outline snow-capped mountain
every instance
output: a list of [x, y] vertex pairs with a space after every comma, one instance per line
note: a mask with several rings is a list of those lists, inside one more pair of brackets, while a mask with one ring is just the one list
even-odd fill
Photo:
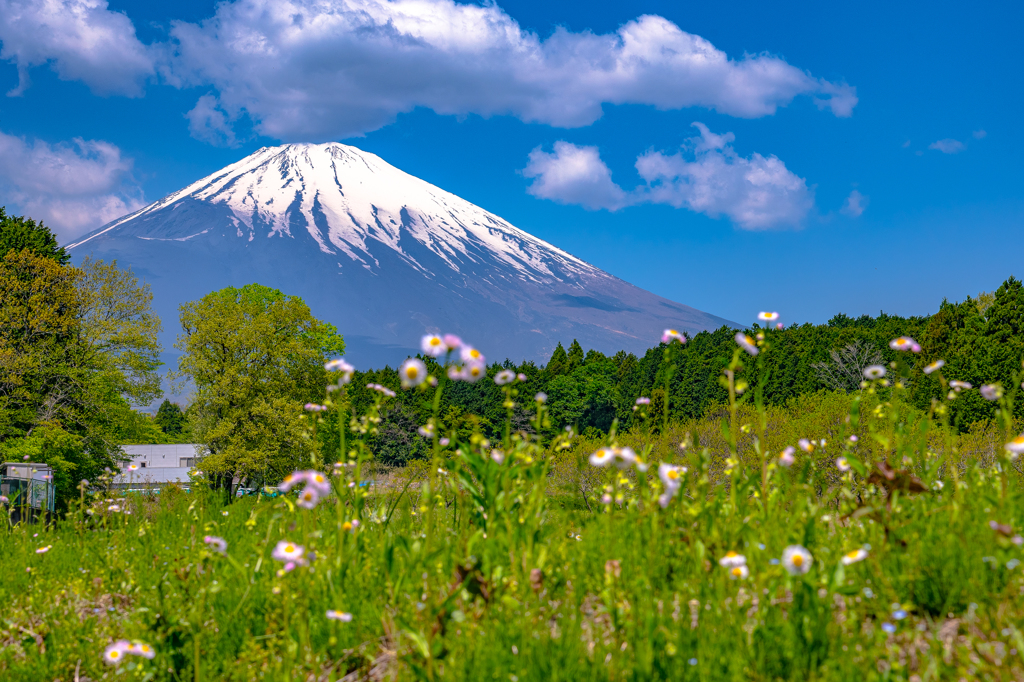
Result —
[[89, 255], [129, 265], [153, 287], [155, 306], [165, 325], [164, 347], [170, 349], [177, 331], [177, 305], [219, 288], [257, 282], [303, 298], [318, 317], [335, 324], [346, 338], [349, 358], [363, 366], [394, 365], [415, 349], [423, 332], [453, 332], [479, 346], [491, 359], [531, 359], [544, 363], [557, 343], [577, 339], [586, 347], [609, 353], [623, 349], [639, 352], [657, 343], [662, 328], [671, 327], [694, 332], [732, 323], [634, 287], [515, 227], [495, 215], [392, 166], [375, 155], [339, 143], [288, 145], [263, 149], [187, 187], [103, 227], [68, 246], [76, 259]]

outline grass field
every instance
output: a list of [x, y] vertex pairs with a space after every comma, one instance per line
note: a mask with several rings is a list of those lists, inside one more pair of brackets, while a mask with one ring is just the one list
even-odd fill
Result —
[[[525, 432], [447, 443], [436, 433], [431, 465], [397, 472], [384, 484], [358, 431], [372, 429], [374, 414], [353, 423], [343, 463], [318, 466], [324, 477], [302, 474], [286, 496], [225, 501], [218, 492], [167, 490], [158, 496], [120, 498], [92, 485], [64, 520], [50, 527], [20, 525], [0, 535], [0, 678], [7, 680], [378, 680], [879, 680], [1024, 679], [1024, 580], [1021, 567], [1024, 500], [1015, 449], [1024, 449], [1011, 417], [987, 426], [988, 451], [946, 425], [942, 401], [925, 414], [909, 410], [899, 397], [910, 370], [900, 364], [845, 401], [846, 414], [824, 422], [802, 442], [775, 425], [756, 393], [736, 383], [745, 357], [737, 351], [727, 375], [732, 400], [718, 417], [690, 426], [688, 437], [666, 423], [609, 438], [603, 449], [566, 434], [544, 443]], [[1011, 415], [1012, 392], [1000, 393], [1000, 415]], [[536, 402], [538, 432], [544, 418], [543, 403]], [[509, 403], [517, 400], [513, 384], [506, 388]]]

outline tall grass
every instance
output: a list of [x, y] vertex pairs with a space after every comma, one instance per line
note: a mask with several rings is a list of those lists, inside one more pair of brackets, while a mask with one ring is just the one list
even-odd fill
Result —
[[[384, 476], [374, 472], [366, 444], [387, 396], [350, 422], [339, 463], [329, 468], [331, 492], [302, 509], [295, 494], [227, 501], [198, 486], [191, 495], [172, 488], [157, 496], [119, 498], [102, 489], [85, 490], [69, 517], [51, 526], [19, 525], [0, 535], [0, 677], [6, 680], [142, 679], [163, 680], [534, 680], [1019, 679], [1024, 677], [1024, 580], [1020, 571], [1024, 494], [1011, 450], [1013, 390], [1000, 397], [1000, 421], [959, 436], [945, 423], [951, 394], [925, 414], [906, 407], [901, 388], [916, 370], [904, 361], [851, 396], [821, 396], [782, 410], [765, 408], [756, 387], [742, 386], [744, 365], [758, 360], [738, 348], [725, 377], [731, 404], [695, 422], [671, 425], [654, 414], [629, 434], [611, 434], [607, 442], [587, 442], [567, 432], [548, 442], [507, 428], [499, 443], [477, 433], [457, 443], [427, 428], [433, 447], [431, 466]], [[154, 659], [128, 654], [112, 665], [103, 661], [104, 650], [121, 640], [151, 645]], [[511, 382], [504, 387], [509, 413], [517, 402], [531, 402], [538, 434], [546, 418], [543, 401], [522, 399]], [[303, 555], [290, 562], [272, 558], [282, 541], [303, 547]], [[435, 405], [446, 379], [411, 386]], [[797, 547], [812, 557], [797, 568], [783, 560]], [[662, 463], [688, 469], [676, 480], [657, 468]], [[342, 394], [328, 407], [345, 411]], [[770, 353], [762, 338], [753, 348]]]

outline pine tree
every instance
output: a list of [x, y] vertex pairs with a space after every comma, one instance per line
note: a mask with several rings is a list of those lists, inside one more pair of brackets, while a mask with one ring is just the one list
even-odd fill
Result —
[[567, 355], [565, 350], [561, 343], [559, 342], [550, 359], [545, 368], [545, 372], [549, 379], [558, 376], [567, 372]]
[[574, 339], [567, 353], [567, 367], [566, 372], [569, 373], [584, 364], [584, 352], [578, 341]]
[[154, 419], [155, 422], [165, 434], [174, 436], [178, 435], [182, 432], [185, 422], [184, 413], [178, 405], [165, 399], [158, 409]]
[[1024, 287], [1020, 281], [1011, 276], [996, 291], [994, 301], [986, 311], [987, 324], [985, 342], [989, 350], [987, 368], [992, 380], [998, 379], [1006, 387], [1011, 386], [1022, 368], [1021, 362], [1024, 357]]

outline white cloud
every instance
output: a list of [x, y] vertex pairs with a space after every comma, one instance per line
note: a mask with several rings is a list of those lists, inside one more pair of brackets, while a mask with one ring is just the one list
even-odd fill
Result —
[[522, 173], [527, 177], [536, 179], [527, 190], [530, 194], [539, 198], [554, 200], [560, 203], [578, 204], [588, 209], [603, 209], [616, 210], [632, 203], [623, 190], [612, 181], [610, 170], [600, 158], [598, 147], [581, 147], [559, 140], [554, 146], [554, 153], [547, 153], [538, 148], [530, 152], [528, 165]]
[[800, 225], [814, 205], [814, 196], [804, 180], [787, 169], [784, 163], [775, 156], [765, 157], [757, 153], [747, 157], [740, 157], [729, 144], [735, 139], [732, 133], [716, 135], [701, 123], [695, 123], [701, 134], [687, 140], [685, 151], [670, 155], [659, 152], [649, 152], [637, 158], [636, 167], [645, 184], [627, 192], [612, 182], [609, 169], [601, 160], [595, 147], [578, 147], [566, 142], [556, 143], [553, 155], [534, 149], [524, 174], [535, 179], [527, 191], [538, 197], [595, 208], [617, 209], [631, 204], [656, 203], [687, 209], [714, 217], [725, 215], [738, 227], [749, 230], [759, 230]]
[[29, 85], [29, 68], [49, 63], [62, 80], [81, 80], [98, 94], [115, 94], [138, 96], [142, 94], [141, 81], [155, 72], [152, 50], [138, 41], [132, 21], [122, 13], [110, 11], [106, 0], [0, 0], [0, 58], [14, 62], [18, 69], [19, 85], [7, 95], [20, 95]]
[[545, 40], [524, 30], [496, 4], [461, 4], [445, 0], [237, 0], [218, 4], [214, 17], [197, 24], [178, 22], [172, 26], [173, 56], [162, 71], [169, 82], [181, 86], [214, 86], [227, 122], [247, 112], [261, 134], [284, 140], [338, 139], [363, 134], [388, 124], [400, 113], [424, 106], [442, 114], [512, 115], [526, 121], [565, 127], [585, 126], [601, 117], [603, 104], [643, 104], [669, 110], [699, 105], [742, 118], [770, 115], [799, 95], [808, 95], [838, 116], [849, 116], [857, 100], [853, 87], [816, 78], [770, 54], [746, 55], [736, 61], [701, 37], [687, 33], [663, 17], [644, 15], [610, 34], [576, 33], [560, 28]]
[[840, 212], [844, 214], [855, 218], [862, 215], [868, 204], [868, 198], [855, 189], [850, 194], [847, 198]]
[[987, 132], [983, 129], [980, 129], [972, 132], [972, 134], [975, 139], [982, 139], [987, 136]]
[[210, 93], [199, 98], [195, 107], [185, 115], [189, 122], [190, 133], [196, 139], [207, 142], [215, 146], [234, 147], [238, 144], [227, 114], [220, 108], [217, 98]]
[[936, 141], [929, 145], [928, 149], [937, 150], [946, 154], [955, 154], [961, 152], [966, 148], [964, 144], [958, 140], [947, 138]]
[[143, 206], [141, 193], [131, 180], [132, 161], [123, 157], [117, 147], [107, 142], [77, 139], [70, 144], [51, 145], [40, 140], [28, 141], [23, 138], [0, 133], [0, 193], [8, 198], [8, 212], [17, 212], [45, 222], [65, 241]]

